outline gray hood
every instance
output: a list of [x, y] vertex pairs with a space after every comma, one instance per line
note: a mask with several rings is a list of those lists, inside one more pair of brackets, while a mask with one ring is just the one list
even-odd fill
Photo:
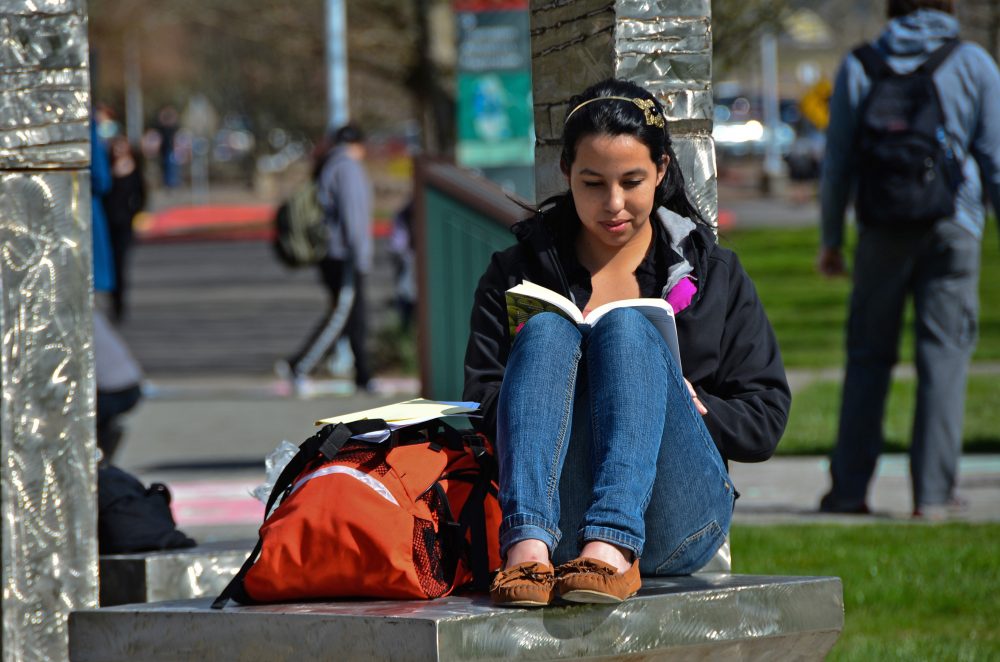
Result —
[[945, 40], [957, 37], [959, 33], [959, 24], [955, 16], [936, 10], [922, 9], [890, 21], [876, 42], [876, 46], [885, 53], [897, 56], [906, 56], [925, 55], [937, 49]]
[[670, 247], [682, 260], [671, 265], [668, 271], [668, 279], [660, 296], [665, 297], [683, 278], [693, 272], [693, 267], [687, 259], [682, 245], [695, 230], [697, 226], [693, 221], [663, 207], [659, 207], [656, 211], [656, 215], [660, 222], [662, 227], [666, 229]]

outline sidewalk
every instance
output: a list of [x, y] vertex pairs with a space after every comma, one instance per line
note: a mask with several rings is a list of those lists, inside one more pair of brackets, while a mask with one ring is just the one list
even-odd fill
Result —
[[[145, 482], [164, 481], [174, 494], [173, 509], [180, 528], [201, 541], [254, 538], [262, 516], [262, 505], [250, 496], [250, 491], [264, 481], [263, 459], [284, 439], [297, 445], [313, 432], [316, 419], [415, 397], [418, 385], [414, 379], [384, 380], [376, 386], [382, 393], [375, 395], [349, 393], [349, 383], [325, 382], [327, 393], [306, 400], [288, 397], [285, 385], [272, 378], [155, 379], [148, 398], [127, 422], [127, 437], [116, 463], [138, 474]], [[777, 457], [760, 464], [731, 463], [731, 473], [742, 496], [737, 503], [735, 523], [749, 525], [908, 522], [911, 508], [907, 457], [902, 455], [887, 455], [882, 458], [870, 502], [876, 514], [868, 517], [819, 515], [815, 511], [819, 498], [828, 486], [828, 460], [824, 457]], [[968, 455], [962, 458], [960, 492], [971, 504], [960, 520], [975, 522], [1000, 521], [1000, 455]], [[818, 373], [791, 371], [791, 383], [801, 385], [816, 377]], [[822, 371], [821, 378], [836, 378], [837, 371]]]

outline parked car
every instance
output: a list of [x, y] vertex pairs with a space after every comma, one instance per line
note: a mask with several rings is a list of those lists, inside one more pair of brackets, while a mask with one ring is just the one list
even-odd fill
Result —
[[[765, 152], [768, 138], [767, 129], [764, 123], [762, 103], [759, 98], [746, 96], [716, 98], [714, 109], [714, 121], [713, 136], [718, 154], [736, 156], [761, 155]], [[797, 101], [790, 99], [780, 99], [779, 104], [779, 122], [777, 132], [777, 142], [780, 153], [784, 155], [788, 153], [796, 137], [795, 127], [800, 119]]]

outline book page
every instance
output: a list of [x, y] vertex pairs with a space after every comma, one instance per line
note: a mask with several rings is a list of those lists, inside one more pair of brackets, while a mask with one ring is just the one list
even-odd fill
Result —
[[552, 312], [558, 314], [576, 323], [582, 323], [582, 316], [579, 310], [572, 301], [553, 291], [525, 280], [524, 282], [507, 290], [505, 294], [507, 307], [509, 331], [511, 339], [525, 322], [534, 315], [543, 312]]
[[674, 313], [671, 305], [665, 299], [649, 298], [635, 298], [622, 300], [613, 301], [603, 304], [592, 310], [584, 317], [584, 321], [592, 325], [605, 314], [617, 308], [630, 307], [636, 308], [643, 307], [662, 308], [666, 314], [672, 317]]
[[382, 419], [389, 423], [401, 423], [411, 424], [445, 416], [461, 415], [476, 412], [480, 403], [472, 402], [452, 402], [436, 401], [418, 398], [410, 400], [352, 413], [345, 414], [318, 420], [317, 425], [344, 423], [367, 419]]

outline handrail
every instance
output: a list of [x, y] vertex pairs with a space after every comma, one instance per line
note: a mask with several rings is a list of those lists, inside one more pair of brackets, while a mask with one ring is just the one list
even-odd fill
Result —
[[418, 356], [421, 378], [421, 393], [426, 397], [431, 393], [430, 328], [427, 283], [426, 209], [425, 192], [428, 188], [436, 189], [503, 227], [507, 228], [531, 215], [532, 205], [519, 196], [505, 191], [493, 182], [448, 162], [426, 158], [420, 158], [415, 161], [413, 237], [416, 259], [418, 299], [417, 311], [418, 337]]
[[[424, 186], [430, 185], [453, 197], [463, 204], [509, 227], [530, 215], [533, 205], [516, 194], [505, 191], [493, 182], [448, 162], [426, 158], [416, 160], [416, 191], [419, 196]], [[422, 205], [416, 208], [422, 210]]]

